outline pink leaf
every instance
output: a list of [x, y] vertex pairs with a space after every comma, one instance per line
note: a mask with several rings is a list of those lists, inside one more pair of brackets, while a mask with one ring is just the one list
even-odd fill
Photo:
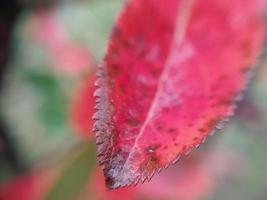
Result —
[[238, 95], [245, 89], [248, 73], [257, 60], [263, 42], [264, 24], [261, 20], [261, 0], [166, 0], [130, 0], [124, 11], [120, 17], [113, 32], [108, 52], [103, 65], [99, 70], [98, 88], [94, 94], [98, 97], [97, 104], [97, 111], [94, 116], [96, 122], [94, 128], [97, 138], [99, 162], [104, 171], [107, 187], [114, 188], [126, 186], [150, 179], [155, 172], [177, 161], [180, 156], [189, 153], [192, 149], [202, 143], [206, 136], [211, 134], [215, 128], [221, 128], [222, 124], [233, 112]]

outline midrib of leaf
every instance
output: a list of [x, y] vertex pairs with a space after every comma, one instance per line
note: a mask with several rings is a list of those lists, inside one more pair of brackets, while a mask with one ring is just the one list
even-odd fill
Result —
[[166, 60], [163, 71], [162, 71], [156, 91], [152, 101], [152, 104], [149, 110], [146, 118], [136, 138], [133, 146], [123, 166], [122, 171], [126, 170], [125, 169], [125, 166], [128, 166], [130, 158], [133, 156], [134, 150], [139, 148], [138, 146], [138, 142], [140, 139], [145, 129], [154, 115], [155, 109], [156, 108], [159, 96], [159, 92], [161, 89], [162, 82], [166, 80], [167, 76], [166, 75], [171, 65], [170, 64], [173, 50], [180, 46], [181, 46], [183, 40], [184, 40], [188, 25], [188, 24], [192, 11], [193, 4], [195, 0], [182, 0], [181, 5], [181, 6], [176, 17], [176, 27], [174, 32], [173, 41], [170, 49], [168, 58]]

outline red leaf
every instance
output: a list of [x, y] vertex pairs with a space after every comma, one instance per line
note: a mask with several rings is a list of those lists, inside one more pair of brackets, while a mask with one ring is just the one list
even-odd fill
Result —
[[94, 104], [95, 100], [93, 96], [94, 89], [94, 85], [95, 77], [90, 74], [88, 78], [85, 80], [83, 80], [80, 86], [77, 90], [74, 96], [71, 107], [69, 116], [70, 118], [70, 123], [76, 133], [77, 133], [84, 138], [90, 138], [91, 136], [91, 132], [93, 124], [93, 120], [89, 118], [92, 116], [94, 112]]
[[106, 183], [109, 188], [116, 188], [133, 184], [150, 179], [155, 172], [178, 160], [179, 156], [187, 153], [194, 147], [202, 143], [206, 136], [211, 134], [215, 128], [220, 128], [223, 121], [233, 114], [234, 104], [237, 97], [245, 88], [248, 72], [256, 62], [263, 42], [263, 23], [260, 16], [261, 0], [208, 0], [204, 1], [196, 0], [131, 0], [122, 14], [113, 32], [104, 65], [100, 69], [97, 84], [99, 88], [94, 94], [99, 97], [97, 101], [97, 111], [93, 118], [97, 121], [94, 127], [97, 139], [99, 159], [106, 178]]
[[7, 182], [3, 183], [0, 184], [0, 199], [3, 200], [36, 200], [43, 199], [43, 196], [51, 186], [55, 179], [57, 175], [57, 172], [49, 170], [47, 171], [34, 171], [30, 173], [21, 175], [14, 178]]

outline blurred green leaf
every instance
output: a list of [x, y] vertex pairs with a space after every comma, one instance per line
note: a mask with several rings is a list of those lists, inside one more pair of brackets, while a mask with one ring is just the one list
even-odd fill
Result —
[[92, 143], [87, 146], [85, 150], [80, 153], [80, 155], [69, 164], [63, 172], [61, 176], [57, 181], [50, 191], [48, 193], [44, 199], [47, 200], [72, 200], [84, 189], [87, 184], [89, 180], [96, 163], [96, 155], [94, 147]]
[[15, 172], [14, 171], [8, 162], [2, 158], [1, 160], [0, 158], [0, 164], [1, 162], [0, 169], [0, 182], [3, 182], [9, 178], [13, 175], [14, 175]]
[[48, 94], [52, 92], [55, 93], [59, 91], [57, 80], [52, 76], [54, 75], [42, 72], [39, 72], [27, 70], [22, 74], [26, 77], [24, 78], [29, 81], [32, 85], [36, 87], [36, 89], [43, 91], [41, 92], [47, 94]]
[[67, 103], [67, 99], [62, 92], [59, 83], [57, 79], [53, 77], [53, 75], [48, 73], [31, 71], [27, 71], [24, 75], [26, 79], [36, 90], [37, 93], [42, 96], [42, 105], [40, 108], [40, 115], [41, 119], [45, 124], [51, 134], [54, 134], [54, 132], [66, 125], [67, 119], [68, 110]]

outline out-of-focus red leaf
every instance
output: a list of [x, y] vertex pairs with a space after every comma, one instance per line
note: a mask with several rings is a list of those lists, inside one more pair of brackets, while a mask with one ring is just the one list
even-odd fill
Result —
[[70, 122], [73, 128], [77, 133], [86, 138], [90, 137], [93, 135], [91, 134], [93, 123], [92, 116], [94, 112], [95, 98], [93, 97], [93, 93], [95, 88], [94, 83], [96, 78], [91, 75], [89, 75], [89, 77], [82, 81], [79, 87], [75, 93], [74, 96], [70, 110]]
[[97, 103], [97, 111], [93, 117], [97, 121], [94, 127], [97, 139], [99, 160], [106, 178], [106, 185], [110, 188], [116, 188], [133, 184], [150, 179], [155, 172], [178, 160], [179, 156], [186, 154], [194, 147], [202, 143], [206, 136], [211, 134], [215, 128], [220, 128], [225, 119], [232, 115], [237, 97], [245, 88], [248, 73], [257, 60], [263, 41], [264, 24], [261, 19], [262, 0], [166, 0], [130, 0], [114, 29], [105, 62], [99, 70], [98, 89], [95, 94], [98, 98]]
[[35, 171], [28, 174], [21, 175], [17, 177], [15, 177], [11, 180], [7, 182], [0, 184], [0, 199], [3, 200], [37, 200], [42, 199], [43, 196], [47, 191], [53, 182], [55, 178], [56, 177], [54, 172], [50, 171]]
[[80, 72], [87, 71], [90, 66], [94, 64], [94, 60], [89, 50], [74, 43], [70, 38], [68, 33], [63, 25], [59, 20], [55, 9], [45, 9], [36, 11], [32, 16], [32, 22], [31, 24], [34, 31], [34, 37], [43, 44], [51, 51], [51, 55], [53, 59], [54, 64], [57, 70], [67, 73], [71, 74]]
[[36, 198], [39, 194], [38, 193], [39, 187], [35, 176], [33, 175], [28, 175], [15, 179], [17, 180], [12, 181], [8, 184], [4, 186], [1, 186], [0, 191], [0, 199], [5, 200], [15, 200], [17, 199], [28, 200]]
[[94, 63], [93, 59], [90, 53], [87, 49], [80, 47], [75, 44], [67, 44], [64, 46], [65, 45], [60, 46], [56, 49], [53, 51], [53, 55], [55, 66], [61, 72], [65, 72], [70, 74], [75, 73], [84, 72], [82, 71], [87, 71], [90, 66]]

